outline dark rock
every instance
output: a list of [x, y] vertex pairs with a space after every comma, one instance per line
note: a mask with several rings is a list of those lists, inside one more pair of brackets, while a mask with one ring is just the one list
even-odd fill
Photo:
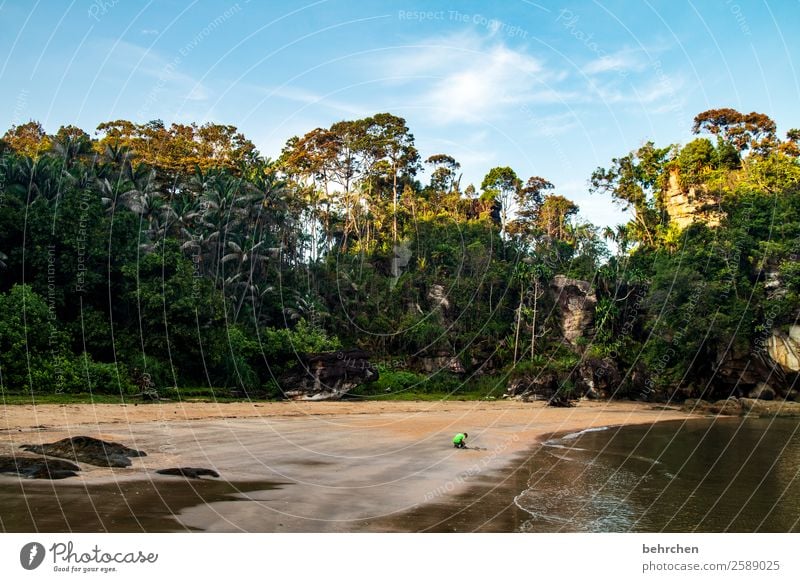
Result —
[[219, 478], [219, 474], [215, 471], [211, 469], [201, 468], [186, 467], [182, 468], [173, 468], [157, 470], [156, 473], [164, 475], [182, 476], [188, 478], [199, 479], [203, 476], [208, 476], [216, 478]]
[[675, 388], [668, 394], [666, 400], [670, 402], [680, 402], [694, 395], [701, 393], [702, 389], [696, 385], [690, 384], [688, 385], [682, 385]]
[[539, 400], [550, 400], [557, 392], [559, 388], [559, 379], [556, 373], [551, 371], [545, 371], [535, 375], [524, 375], [511, 380], [507, 389], [508, 396], [517, 398], [524, 401]]
[[70, 462], [59, 459], [49, 459], [45, 457], [0, 456], [0, 473], [15, 473], [27, 478], [34, 479], [61, 479], [76, 476], [80, 468], [76, 465]]
[[775, 399], [775, 390], [771, 386], [763, 382], [759, 382], [756, 386], [748, 395], [748, 398], [752, 398], [771, 401]]
[[280, 381], [285, 397], [295, 400], [319, 400], [338, 399], [360, 384], [376, 381], [379, 376], [378, 368], [368, 361], [370, 356], [365, 350], [353, 350], [308, 354], [301, 356], [296, 369], [284, 375]]
[[727, 351], [718, 355], [713, 367], [714, 377], [710, 396], [726, 396], [733, 393], [741, 397], [749, 395], [765, 378], [769, 378], [773, 388], [786, 385], [786, 376], [784, 371], [764, 353], [751, 351], [747, 348], [739, 347], [733, 347]]
[[56, 442], [42, 445], [21, 445], [22, 450], [50, 456], [64, 458], [97, 466], [120, 467], [127, 467], [131, 465], [130, 457], [144, 457], [146, 453], [126, 447], [117, 443], [103, 441], [92, 437], [78, 436], [60, 440]]
[[569, 398], [563, 394], [557, 394], [550, 398], [548, 402], [548, 406], [557, 407], [574, 407], [575, 405], [573, 401]]
[[595, 358], [587, 358], [578, 366], [574, 378], [575, 386], [578, 394], [593, 399], [604, 399], [617, 393], [621, 380], [621, 376], [615, 362], [610, 358], [599, 359]]
[[626, 383], [626, 391], [633, 394], [648, 396], [648, 383], [651, 378], [645, 365], [639, 360], [630, 371]]

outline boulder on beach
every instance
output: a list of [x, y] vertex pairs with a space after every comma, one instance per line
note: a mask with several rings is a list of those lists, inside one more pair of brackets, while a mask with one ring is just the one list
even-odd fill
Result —
[[156, 473], [164, 475], [181, 476], [189, 478], [198, 479], [204, 476], [208, 476], [216, 478], [219, 478], [219, 474], [215, 470], [204, 468], [182, 467], [184, 468], [172, 468], [157, 470]]
[[80, 469], [77, 465], [67, 461], [59, 459], [49, 459], [45, 457], [0, 456], [0, 473], [15, 473], [30, 479], [62, 479], [75, 476]]
[[118, 467], [127, 467], [131, 465], [130, 457], [141, 457], [146, 456], [145, 452], [132, 449], [118, 443], [108, 442], [88, 436], [78, 436], [63, 439], [57, 442], [40, 445], [21, 445], [23, 450], [44, 455], [62, 458], [97, 466]]

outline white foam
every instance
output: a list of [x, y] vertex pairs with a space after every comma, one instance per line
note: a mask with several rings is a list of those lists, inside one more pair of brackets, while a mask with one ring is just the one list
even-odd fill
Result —
[[572, 440], [577, 438], [587, 433], [604, 431], [609, 429], [609, 426], [603, 426], [599, 427], [595, 427], [584, 429], [580, 431], [573, 433], [568, 434], [557, 440]]

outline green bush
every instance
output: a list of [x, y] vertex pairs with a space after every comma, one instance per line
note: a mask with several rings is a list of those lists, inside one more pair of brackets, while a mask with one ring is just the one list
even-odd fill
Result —
[[379, 379], [371, 385], [373, 393], [412, 391], [419, 392], [424, 391], [426, 379], [424, 375], [408, 371], [388, 371], [381, 373]]
[[123, 395], [136, 393], [139, 389], [134, 384], [127, 368], [124, 364], [102, 363], [92, 361], [90, 356], [86, 355], [79, 358], [80, 362], [85, 365], [85, 373], [88, 378], [88, 385], [92, 393], [113, 394], [119, 394]]
[[54, 379], [52, 371], [38, 370], [40, 364], [54, 366], [52, 360], [67, 357], [65, 336], [59, 329], [53, 319], [46, 300], [26, 285], [16, 285], [4, 294], [0, 294], [0, 369], [5, 389], [11, 391], [36, 389], [40, 386], [44, 387]]
[[285, 363], [296, 360], [298, 354], [341, 350], [341, 343], [338, 338], [329, 336], [324, 329], [313, 325], [301, 318], [293, 329], [285, 328], [267, 328], [261, 335], [262, 342], [260, 349], [269, 362]]
[[59, 355], [52, 358], [38, 357], [32, 360], [29, 379], [20, 386], [24, 391], [39, 394], [119, 394], [123, 395], [136, 393], [136, 389], [127, 369], [123, 364], [102, 363], [93, 361], [90, 356], [85, 354], [80, 356], [67, 356]]

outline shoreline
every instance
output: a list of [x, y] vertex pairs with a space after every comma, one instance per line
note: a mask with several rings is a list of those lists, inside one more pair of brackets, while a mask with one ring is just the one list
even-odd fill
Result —
[[482, 476], [478, 482], [470, 483], [465, 490], [454, 492], [449, 498], [442, 495], [426, 504], [389, 518], [375, 525], [368, 531], [401, 533], [412, 531], [416, 533], [514, 533], [520, 525], [531, 518], [531, 514], [516, 504], [516, 497], [529, 486], [530, 472], [526, 472], [526, 465], [531, 464], [543, 453], [547, 442], [556, 441], [573, 434], [577, 435], [594, 430], [611, 431], [639, 426], [654, 426], [661, 423], [683, 422], [708, 418], [697, 414], [677, 418], [669, 418], [651, 421], [586, 427], [544, 434], [525, 451], [518, 451], [504, 467]]
[[[84, 466], [79, 476], [62, 481], [28, 481], [4, 474], [0, 479], [0, 502], [14, 501], [13, 487], [39, 495], [41, 503], [55, 497], [59, 507], [84, 507], [74, 512], [94, 512], [92, 523], [114, 531], [155, 531], [147, 526], [140, 528], [137, 513], [152, 514], [145, 500], [162, 502], [166, 519], [158, 523], [168, 531], [324, 532], [329, 531], [417, 531], [425, 528], [423, 517], [447, 506], [453, 514], [453, 499], [474, 495], [475, 487], [482, 487], [499, 500], [496, 487], [514, 487], [532, 453], [546, 440], [581, 430], [696, 418], [695, 414], [633, 402], [581, 402], [577, 407], [564, 409], [514, 401], [422, 402], [382, 402], [248, 403], [218, 404], [171, 403], [121, 407], [117, 405], [43, 405], [32, 411], [8, 406], [0, 428], [0, 454], [11, 454], [21, 443], [34, 444], [82, 434], [117, 442], [149, 452], [126, 470]], [[154, 475], [154, 469], [177, 466], [211, 467], [219, 471], [222, 479], [200, 481]], [[447, 521], [457, 531], [473, 531], [496, 503]], [[116, 515], [109, 524], [97, 506], [110, 494], [130, 509], [128, 517]], [[456, 450], [448, 443], [452, 434], [461, 430], [469, 431], [472, 449]], [[18, 504], [0, 515], [0, 522], [7, 531], [8, 512], [25, 513], [27, 506]], [[507, 518], [493, 520], [487, 531], [509, 531]], [[58, 519], [48, 525], [57, 529]], [[15, 520], [24, 528], [24, 519]]]

